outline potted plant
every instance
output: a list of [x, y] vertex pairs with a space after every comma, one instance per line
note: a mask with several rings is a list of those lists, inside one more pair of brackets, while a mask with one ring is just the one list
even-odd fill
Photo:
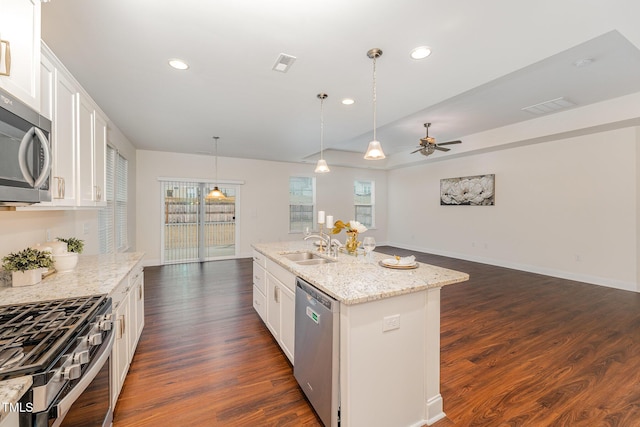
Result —
[[39, 283], [42, 279], [42, 269], [48, 269], [54, 264], [50, 253], [31, 248], [27, 248], [15, 253], [11, 253], [3, 258], [3, 268], [7, 271], [12, 272], [12, 287], [33, 285]]
[[67, 244], [67, 251], [75, 253], [80, 254], [83, 252], [84, 246], [84, 241], [73, 237], [65, 238], [63, 238], [57, 237], [56, 240], [63, 242]]
[[53, 255], [56, 271], [61, 272], [65, 272], [73, 270], [76, 266], [78, 261], [78, 255], [84, 250], [84, 241], [73, 237], [65, 238], [56, 237], [58, 241], [66, 243], [67, 247], [67, 252]]

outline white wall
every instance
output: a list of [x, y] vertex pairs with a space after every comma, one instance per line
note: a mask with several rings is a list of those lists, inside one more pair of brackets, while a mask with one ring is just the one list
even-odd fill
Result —
[[[220, 181], [229, 180], [245, 181], [240, 190], [240, 203], [237, 219], [240, 223], [239, 250], [240, 256], [250, 256], [251, 250], [250, 243], [302, 239], [302, 234], [288, 234], [288, 180], [291, 175], [317, 176], [317, 207], [335, 218], [347, 221], [353, 218], [353, 180], [358, 179], [370, 179], [375, 181], [376, 191], [376, 218], [379, 228], [366, 232], [381, 242], [386, 241], [387, 207], [387, 172], [359, 169], [331, 167], [331, 173], [319, 175], [313, 173], [314, 165], [218, 157], [218, 177]], [[146, 252], [146, 265], [159, 264], [161, 257], [161, 245], [162, 207], [159, 177], [205, 179], [214, 180], [213, 156], [183, 154], [140, 150], [137, 154], [137, 203], [138, 209], [137, 234], [138, 250]], [[344, 240], [344, 233], [338, 237]]]
[[[619, 129], [463, 157], [392, 171], [389, 175], [389, 240], [393, 245], [531, 271], [629, 290], [638, 290], [638, 182], [638, 128], [628, 127]], [[439, 183], [441, 178], [487, 174], [496, 174], [495, 193], [496, 205], [489, 207], [461, 206], [439, 206]]]

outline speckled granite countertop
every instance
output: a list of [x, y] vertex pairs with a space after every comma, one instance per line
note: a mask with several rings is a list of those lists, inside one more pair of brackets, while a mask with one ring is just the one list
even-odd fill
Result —
[[51, 274], [40, 283], [32, 286], [18, 287], [5, 286], [0, 288], [0, 305], [5, 305], [48, 300], [70, 297], [85, 296], [100, 294], [109, 294], [143, 257], [144, 253], [128, 253], [97, 255], [80, 255], [77, 267], [73, 271]]
[[315, 265], [303, 266], [281, 256], [286, 253], [316, 251], [312, 243], [303, 241], [292, 241], [294, 242], [256, 243], [252, 245], [254, 249], [344, 304], [348, 305], [361, 303], [424, 290], [430, 288], [439, 287], [469, 280], [469, 274], [427, 264], [419, 263], [417, 269], [403, 270], [390, 269], [377, 265], [379, 261], [391, 256], [373, 252], [374, 263], [370, 264], [366, 263], [364, 256], [355, 257], [341, 252], [338, 257], [338, 262]]
[[[12, 288], [9, 283], [0, 283], [0, 305], [5, 305], [48, 300], [70, 297], [85, 296], [100, 294], [108, 294], [118, 285], [143, 257], [144, 253], [123, 253], [119, 254], [97, 255], [80, 255], [78, 265], [73, 271], [61, 273], [54, 273], [37, 285]], [[16, 403], [29, 388], [33, 382], [30, 375], [0, 382], [0, 421], [4, 419], [7, 414], [6, 410], [9, 403]]]

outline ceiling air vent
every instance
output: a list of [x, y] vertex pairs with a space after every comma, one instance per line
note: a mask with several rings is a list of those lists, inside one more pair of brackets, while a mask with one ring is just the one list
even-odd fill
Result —
[[295, 61], [297, 57], [281, 53], [277, 59], [275, 63], [272, 68], [275, 71], [286, 73], [291, 66]]
[[522, 107], [522, 111], [526, 111], [532, 114], [537, 115], [541, 115], [546, 114], [571, 107], [577, 105], [563, 97], [562, 97], [551, 100], [547, 101], [523, 108]]

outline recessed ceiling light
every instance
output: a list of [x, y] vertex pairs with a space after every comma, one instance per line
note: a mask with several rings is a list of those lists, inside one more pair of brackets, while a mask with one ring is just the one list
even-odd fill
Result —
[[355, 103], [355, 100], [354, 100], [350, 98], [344, 98], [346, 99], [342, 99], [342, 101], [341, 101], [343, 105], [351, 105]]
[[188, 64], [182, 60], [178, 59], [170, 59], [168, 62], [170, 66], [176, 69], [181, 70], [185, 70], [189, 68]]
[[413, 49], [410, 54], [411, 58], [417, 60], [423, 59], [427, 57], [431, 54], [431, 48], [427, 46], [421, 46]]

